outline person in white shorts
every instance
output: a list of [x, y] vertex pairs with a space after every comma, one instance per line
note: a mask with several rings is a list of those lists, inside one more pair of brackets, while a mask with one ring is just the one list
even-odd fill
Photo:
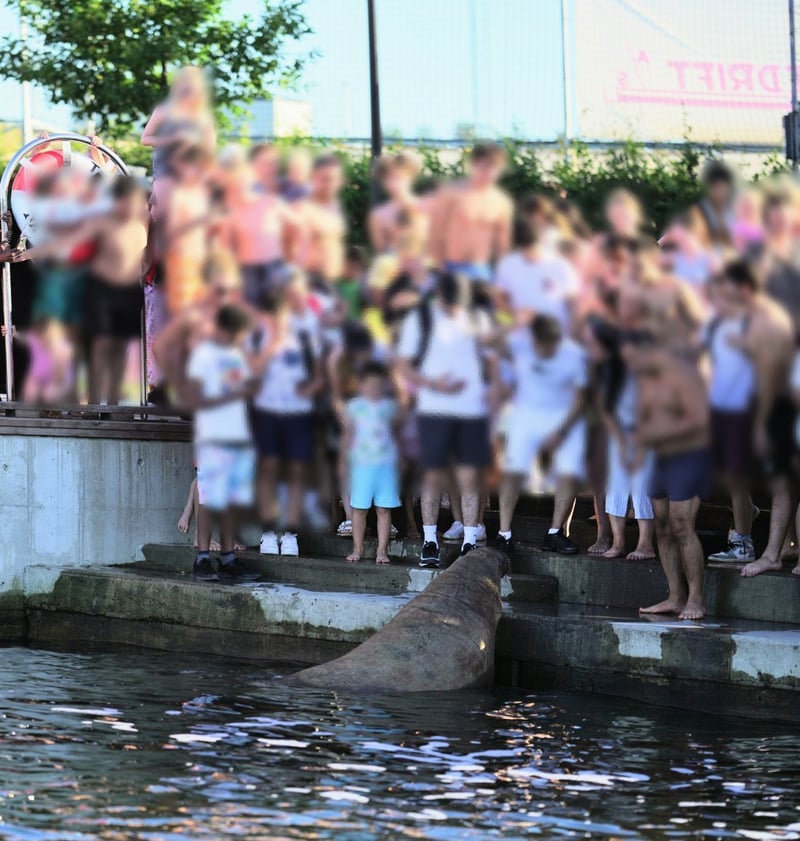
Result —
[[[261, 576], [243, 568], [237, 559], [234, 549], [237, 509], [252, 505], [255, 463], [247, 412], [247, 401], [256, 389], [241, 345], [249, 328], [249, 318], [243, 310], [233, 305], [225, 305], [217, 313], [214, 335], [198, 344], [191, 353], [187, 365], [187, 402], [194, 411], [194, 433], [199, 503], [197, 545], [198, 550], [193, 569], [194, 577], [207, 582], [220, 579], [253, 580]], [[215, 568], [210, 557], [211, 530], [215, 519], [220, 520], [220, 540], [221, 546], [219, 569]]]
[[542, 548], [564, 554], [575, 554], [578, 550], [567, 534], [578, 483], [585, 474], [586, 448], [586, 431], [583, 417], [587, 400], [587, 364], [583, 350], [572, 340], [563, 338], [560, 321], [551, 315], [536, 315], [529, 327], [518, 327], [509, 334], [507, 343], [514, 369], [515, 391], [509, 413], [504, 473], [500, 494], [500, 528], [497, 540], [497, 547], [508, 552], [512, 547], [512, 519], [524, 480], [529, 475], [533, 461], [538, 458], [543, 469], [554, 476], [556, 484], [553, 518]]

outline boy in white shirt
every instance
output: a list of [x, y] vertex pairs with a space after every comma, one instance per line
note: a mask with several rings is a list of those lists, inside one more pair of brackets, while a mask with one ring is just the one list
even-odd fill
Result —
[[[194, 577], [200, 580], [255, 580], [261, 576], [243, 568], [236, 557], [234, 549], [237, 508], [252, 505], [255, 462], [247, 413], [247, 399], [253, 395], [255, 388], [241, 345], [249, 329], [248, 315], [235, 305], [221, 307], [216, 317], [214, 335], [194, 347], [187, 364], [187, 401], [194, 412], [194, 434], [199, 502], [197, 543], [198, 551], [193, 570]], [[219, 569], [212, 563], [209, 550], [214, 519], [219, 519], [221, 548]]]

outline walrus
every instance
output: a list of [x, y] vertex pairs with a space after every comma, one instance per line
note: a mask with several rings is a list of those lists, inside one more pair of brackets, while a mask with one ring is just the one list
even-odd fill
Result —
[[290, 684], [324, 688], [354, 690], [360, 692], [395, 692], [404, 693], [452, 690], [490, 686], [493, 681], [496, 628], [501, 614], [500, 581], [509, 570], [506, 556], [495, 550], [483, 548], [471, 551], [433, 579], [426, 589], [401, 609], [390, 622], [369, 639], [347, 654], [332, 661], [300, 671], [288, 679]]

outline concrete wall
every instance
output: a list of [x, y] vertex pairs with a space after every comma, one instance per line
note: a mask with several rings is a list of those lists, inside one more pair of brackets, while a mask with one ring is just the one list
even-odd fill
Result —
[[49, 592], [59, 569], [67, 566], [124, 563], [134, 560], [144, 542], [175, 542], [179, 537], [175, 525], [184, 503], [193, 474], [192, 447], [186, 442], [31, 436], [9, 434], [0, 436], [0, 591]]

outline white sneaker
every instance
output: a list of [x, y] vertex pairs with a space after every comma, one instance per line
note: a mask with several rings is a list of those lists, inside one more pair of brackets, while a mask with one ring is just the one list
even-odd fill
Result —
[[487, 540], [487, 533], [485, 525], [481, 523], [477, 527], [476, 537], [476, 541], [483, 542]]
[[707, 556], [709, 561], [720, 563], [745, 563], [755, 560], [755, 553], [752, 538], [743, 536], [733, 530], [729, 535], [729, 541], [727, 549]]
[[272, 531], [262, 533], [260, 544], [260, 553], [267, 555], [279, 555], [279, 546], [277, 534], [273, 531]]
[[284, 556], [299, 556], [299, 551], [297, 537], [296, 533], [284, 532], [280, 540], [280, 553]]
[[455, 520], [449, 529], [444, 532], [442, 536], [444, 540], [461, 540], [464, 535], [464, 526], [461, 521]]

